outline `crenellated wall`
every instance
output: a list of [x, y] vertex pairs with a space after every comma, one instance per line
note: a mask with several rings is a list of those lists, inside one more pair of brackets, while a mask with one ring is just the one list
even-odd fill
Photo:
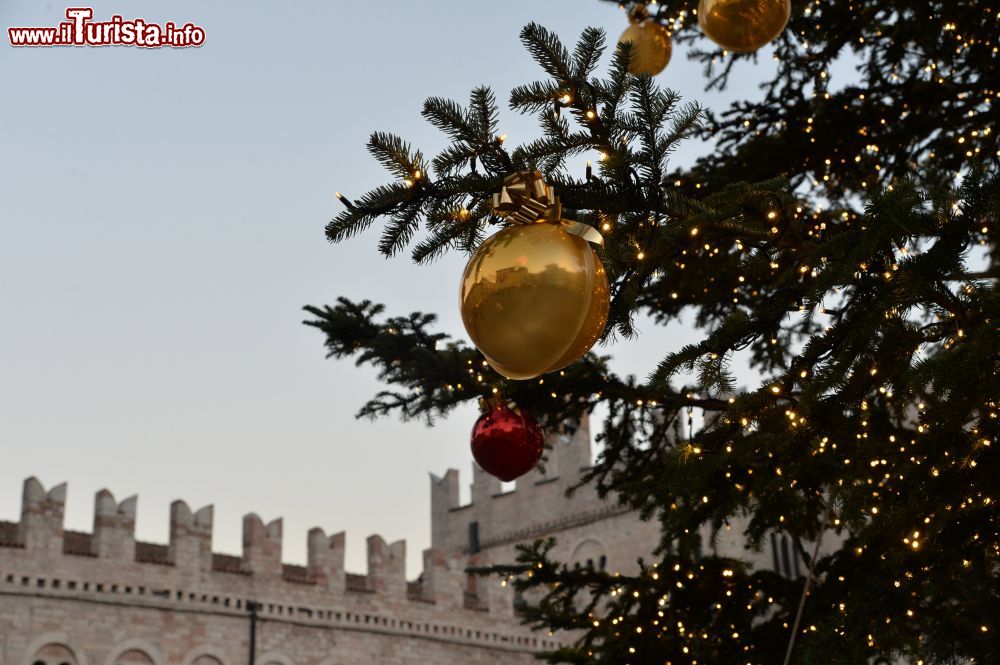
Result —
[[442, 478], [431, 474], [432, 547], [445, 551], [472, 554], [477, 549], [497, 560], [512, 560], [516, 543], [554, 535], [558, 544], [555, 554], [564, 560], [574, 560], [574, 553], [588, 537], [601, 543], [607, 566], [623, 572], [633, 570], [639, 557], [648, 557], [657, 544], [658, 530], [654, 524], [643, 522], [612, 499], [602, 499], [591, 484], [578, 488], [567, 500], [566, 491], [577, 485], [592, 461], [589, 419], [585, 418], [575, 427], [547, 436], [547, 459], [543, 471], [536, 469], [516, 480], [514, 490], [503, 492], [500, 482], [474, 464], [469, 505], [459, 505], [459, 471], [450, 468]]
[[[432, 546], [440, 550], [470, 554], [477, 550], [495, 561], [510, 561], [516, 558], [516, 544], [552, 536], [557, 540], [551, 555], [557, 560], [598, 566], [628, 574], [638, 570], [638, 558], [648, 558], [659, 544], [660, 531], [656, 521], [641, 521], [636, 513], [621, 506], [613, 496], [600, 498], [592, 483], [579, 487], [567, 499], [567, 490], [577, 486], [592, 460], [589, 419], [583, 418], [578, 427], [547, 436], [548, 458], [544, 472], [536, 469], [516, 481], [514, 489], [504, 492], [499, 481], [474, 464], [469, 504], [460, 505], [460, 478], [458, 470], [450, 469], [441, 477], [431, 474]], [[788, 544], [782, 549], [780, 539], [765, 543], [760, 553], [746, 550], [742, 520], [734, 520], [712, 540], [708, 525], [702, 534], [705, 551], [744, 559], [761, 568], [774, 568], [784, 574], [795, 575], [801, 567], [794, 548], [787, 554]]]
[[[212, 552], [213, 511], [211, 505], [194, 512], [181, 500], [171, 504], [168, 545], [135, 541], [136, 496], [118, 502], [108, 489], [96, 493], [93, 532], [63, 531], [66, 484], [47, 491], [36, 478], [25, 480], [20, 522], [0, 522], [0, 663], [23, 663], [38, 636], [58, 634], [68, 650], [80, 649], [81, 659], [103, 664], [107, 659], [106, 646], [125, 640], [146, 640], [164, 654], [165, 663], [183, 663], [190, 651], [209, 641], [235, 662], [245, 662], [249, 602], [257, 603], [260, 619], [258, 653], [266, 647], [298, 654], [290, 662], [314, 662], [344, 652], [344, 664], [381, 652], [398, 655], [378, 663], [528, 663], [534, 651], [554, 648], [556, 640], [529, 632], [515, 619], [511, 592], [499, 584], [472, 580], [465, 570], [471, 561], [467, 555], [434, 549], [424, 551], [424, 570], [415, 581], [405, 578], [406, 543], [389, 543], [375, 534], [367, 539], [367, 572], [357, 575], [344, 570], [345, 535], [312, 528], [307, 535], [307, 565], [298, 566], [282, 563], [282, 520], [265, 521], [252, 512], [243, 519], [243, 550], [240, 557]], [[352, 645], [346, 652], [330, 645]]]
[[42, 561], [62, 556], [64, 539], [63, 526], [64, 510], [67, 488], [65, 483], [58, 485], [47, 492], [35, 477], [26, 480], [23, 487], [21, 517], [17, 530], [17, 543], [23, 547], [30, 556]]
[[[209, 505], [194, 511], [182, 500], [170, 504], [168, 544], [135, 541], [136, 496], [119, 501], [106, 489], [96, 494], [93, 529], [90, 533], [63, 530], [66, 484], [46, 490], [36, 478], [25, 480], [20, 521], [0, 523], [0, 665], [235, 665], [248, 661], [250, 606], [257, 607], [257, 665], [342, 665], [367, 661], [385, 665], [520, 665], [535, 662], [534, 653], [554, 649], [565, 636], [534, 633], [520, 625], [511, 586], [466, 574], [467, 567], [513, 562], [517, 543], [555, 536], [554, 559], [630, 574], [658, 545], [658, 524], [643, 521], [610, 498], [601, 499], [591, 485], [581, 487], [567, 500], [566, 491], [577, 485], [591, 461], [589, 421], [550, 435], [546, 470], [527, 473], [507, 492], [496, 479], [474, 466], [469, 505], [460, 505], [459, 471], [451, 469], [442, 477], [431, 476], [431, 548], [423, 552], [423, 570], [416, 580], [405, 579], [406, 542], [388, 543], [377, 534], [367, 538], [367, 570], [361, 575], [344, 570], [346, 535], [315, 528], [308, 531], [306, 566], [284, 564], [282, 519], [266, 521], [253, 512], [243, 518], [242, 554], [236, 556], [212, 552], [213, 508]], [[758, 554], [745, 551], [741, 525], [734, 522], [704, 546], [722, 554], [739, 556], [794, 577], [802, 573], [797, 551], [776, 535]]]
[[202, 573], [212, 571], [212, 532], [214, 513], [213, 506], [206, 506], [193, 513], [185, 501], [178, 500], [171, 503], [169, 521], [169, 543], [167, 551], [167, 563], [188, 574], [196, 577]]
[[99, 558], [133, 560], [135, 556], [135, 539], [134, 535], [137, 506], [137, 497], [133, 496], [117, 503], [110, 491], [104, 489], [96, 494], [93, 529], [91, 541], [91, 553]]

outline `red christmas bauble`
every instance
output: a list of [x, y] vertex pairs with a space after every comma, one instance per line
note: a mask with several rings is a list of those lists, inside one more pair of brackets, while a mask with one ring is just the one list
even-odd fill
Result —
[[494, 406], [477, 420], [473, 429], [471, 445], [473, 455], [476, 461], [484, 470], [503, 481], [509, 482], [530, 471], [540, 460], [543, 452], [544, 440], [542, 429], [532, 417], [519, 409], [512, 409], [503, 403]]

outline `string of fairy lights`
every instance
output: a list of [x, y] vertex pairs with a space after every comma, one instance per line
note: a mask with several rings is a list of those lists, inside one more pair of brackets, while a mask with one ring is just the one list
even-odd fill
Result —
[[[917, 80], [957, 89], [953, 101], [966, 109], [966, 119], [961, 127], [943, 127], [935, 131], [921, 153], [910, 155], [909, 163], [896, 165], [896, 174], [918, 158], [934, 159], [947, 142], [968, 160], [988, 154], [1000, 157], [1000, 146], [992, 135], [993, 103], [1000, 93], [986, 81], [979, 81], [965, 90], [953, 85], [959, 65], [952, 65], [943, 58], [951, 53], [959, 61], [966, 51], [978, 50], [996, 57], [1000, 49], [994, 42], [996, 33], [986, 30], [973, 33], [960, 31], [955, 20], [929, 14], [927, 20], [941, 25], [942, 35], [956, 44], [954, 50], [936, 49], [941, 60], [922, 61], [910, 66], [910, 71], [902, 72], [898, 66], [891, 66], [886, 77], [888, 81], [908, 85]], [[862, 174], [864, 168], [872, 175], [861, 179], [860, 186], [866, 190], [881, 183], [886, 164], [880, 162], [879, 140], [865, 142], [853, 155], [834, 144], [833, 154], [827, 157], [816, 155], [807, 166], [814, 169], [811, 183], [816, 190], [838, 177], [831, 167], [836, 163], [844, 173], [850, 166], [852, 175]], [[780, 63], [797, 48], [797, 57], [806, 60], [812, 58], [824, 62], [830, 60], [817, 43], [810, 42], [807, 29], [825, 35], [823, 22], [825, 3], [815, 0], [800, 10], [803, 16], [818, 19], [811, 25], [799, 24], [798, 32], [789, 30], [796, 38], [774, 52], [772, 59]], [[837, 101], [844, 112], [857, 111], [860, 117], [866, 101], [882, 104], [893, 110], [893, 96], [889, 91], [871, 97], [860, 91], [853, 97], [855, 105], [841, 93], [830, 93], [829, 86], [832, 76], [825, 65], [815, 72], [810, 98], [815, 101]], [[672, 9], [682, 4], [649, 2], [650, 12], [671, 34], [682, 33], [696, 23], [697, 9]], [[884, 139], [891, 141], [891, 127], [914, 112], [904, 97], [898, 117], [881, 117], [878, 128], [863, 125], [856, 130], [860, 137], [876, 137], [889, 131], [890, 135]], [[880, 26], [891, 22], [891, 15], [856, 38], [858, 47], [864, 48], [886, 38]], [[759, 119], [747, 117], [732, 120], [731, 124], [740, 126], [756, 136], [763, 135]], [[982, 8], [983, 22], [977, 28], [1000, 19], [1000, 11], [987, 6]], [[806, 119], [802, 130], [812, 144], [816, 142], [813, 116]], [[713, 56], [711, 62], [717, 65], [735, 55], [723, 49]], [[628, 11], [645, 3], [622, 0], [612, 0]], [[910, 21], [917, 18], [900, 14], [894, 18], [900, 21]], [[858, 142], [844, 137], [843, 143], [848, 146]], [[782, 130], [785, 120], [777, 120], [777, 128]], [[849, 4], [848, 11], [855, 11], [854, 4]]]
[[[894, 469], [884, 469], [891, 464], [884, 451], [881, 457], [862, 460], [845, 451], [842, 461], [844, 467], [864, 462], [873, 470], [882, 471], [881, 477], [874, 474], [864, 481], [855, 479], [853, 483], [875, 487], [871, 490], [872, 502], [868, 512], [870, 518], [876, 518], [880, 511], [879, 501], [892, 493], [894, 479], [904, 480], [904, 474]], [[906, 441], [897, 441], [896, 435], [890, 434], [886, 441], [890, 444], [898, 444], [898, 450], [903, 459], [914, 465], [920, 465], [924, 459], [913, 453], [919, 448], [917, 437], [913, 437]], [[859, 429], [855, 437], [859, 441], [869, 440], [868, 421], [864, 415], [870, 408], [868, 400], [862, 400], [854, 411], [860, 416]], [[914, 551], [920, 550], [924, 541], [922, 527], [909, 532], [901, 539], [902, 545]], [[812, 452], [812, 456], [837, 454], [838, 443], [825, 436], [818, 441]], [[792, 409], [785, 409], [784, 414], [788, 419], [788, 425], [793, 428], [804, 427], [808, 424], [806, 417]], [[975, 498], [971, 497], [959, 504], [959, 510], [981, 503], [988, 506], [994, 499], [981, 493]], [[965, 332], [959, 327], [953, 334], [938, 341], [947, 350], [963, 338]], [[692, 444], [687, 444], [683, 449], [684, 456], [696, 461], [704, 459], [702, 449]], [[706, 242], [696, 252], [703, 258], [711, 258], [719, 254], [719, 247]], [[879, 277], [888, 283], [900, 269], [900, 264], [894, 261]], [[892, 385], [877, 385], [877, 393], [885, 399], [893, 399]], [[799, 266], [799, 272], [814, 278], [820, 274], [818, 267]], [[743, 418], [740, 423], [746, 432], [755, 432], [758, 428], [757, 423]], [[469, 372], [479, 384], [490, 380], [477, 369], [470, 367]], [[726, 471], [726, 477], [732, 479], [734, 487], [741, 492], [747, 487], [734, 477], [733, 471]], [[659, 627], [663, 632], [669, 628], [659, 625], [663, 615], [662, 610], [653, 621], [650, 631]], [[922, 422], [916, 428], [917, 435], [924, 435], [932, 425]], [[639, 400], [635, 400], [637, 406], [647, 405], [656, 408], [656, 399]], [[879, 375], [878, 366], [872, 365], [866, 372], [873, 379]], [[782, 395], [782, 386], [777, 384], [769, 388], [776, 397]], [[689, 638], [695, 641], [709, 639], [707, 635], [690, 634]], [[904, 256], [913, 256], [913, 251], [903, 246], [899, 253]], [[987, 449], [992, 442], [984, 437], [977, 444]], [[901, 313], [897, 309], [885, 313], [886, 317], [900, 317]], [[625, 617], [618, 617], [611, 620], [612, 627], [625, 621]], [[788, 484], [788, 490], [795, 490], [798, 481], [792, 478]], [[601, 627], [601, 617], [593, 616], [594, 628]], [[773, 469], [776, 476], [783, 476], [783, 469], [779, 465]], [[930, 471], [931, 477], [937, 477], [941, 471], [933, 466]], [[700, 230], [694, 226], [690, 232], [692, 238], [699, 236]], [[806, 380], [809, 376], [809, 371], [803, 369], [798, 377]], [[818, 631], [814, 624], [804, 629], [805, 633]], [[831, 523], [838, 528], [843, 520], [835, 517]], [[686, 267], [683, 261], [677, 261], [674, 266], [682, 270]], [[837, 477], [835, 485], [843, 486], [845, 479]], [[924, 517], [923, 525], [930, 525], [932, 516]], [[816, 219], [821, 216], [817, 210], [808, 215]], [[560, 393], [551, 392], [552, 399], [561, 399]], [[690, 581], [697, 573], [688, 570], [687, 576]], [[777, 262], [771, 262], [769, 266], [772, 270], [779, 268]], [[977, 460], [971, 459], [966, 461], [974, 469]], [[732, 453], [733, 445], [726, 445], [725, 453]], [[839, 611], [844, 614], [846, 604], [839, 603]], [[773, 211], [766, 216], [772, 220], [778, 216]], [[860, 271], [867, 271], [870, 267], [863, 264], [859, 266]], [[741, 286], [746, 280], [744, 275], [739, 275], [739, 282]], [[913, 617], [914, 610], [906, 609], [907, 617]], [[925, 405], [921, 403], [916, 406], [922, 414]], [[753, 476], [751, 468], [745, 470], [745, 476]], [[903, 583], [897, 579], [892, 585], [897, 588]], [[685, 635], [682, 621], [679, 625], [680, 634]], [[797, 207], [796, 214], [802, 216], [803, 208]], [[983, 624], [981, 629], [985, 632], [989, 630], [988, 624]], [[836, 626], [835, 631], [846, 634], [842, 628]], [[857, 552], [860, 557], [865, 547], [859, 547]], [[849, 447], [842, 444], [839, 449], [849, 451]], [[610, 594], [614, 597], [623, 591], [617, 590]], [[922, 351], [922, 345], [914, 349], [914, 353]], [[953, 506], [945, 506], [945, 511], [952, 511]], [[960, 461], [955, 458], [950, 464], [956, 465]], [[688, 250], [682, 250], [682, 256], [688, 256]], [[686, 654], [690, 647], [684, 646], [682, 650]], [[767, 452], [766, 456], [772, 459], [773, 453]], [[710, 497], [705, 496], [702, 500], [707, 503]], [[784, 522], [784, 516], [780, 516], [778, 522]], [[993, 550], [997, 554], [997, 545], [993, 544]], [[874, 637], [868, 640], [874, 647]], [[543, 378], [538, 380], [539, 385], [545, 382]], [[996, 418], [995, 412], [991, 412], [990, 417]], [[733, 640], [740, 635], [736, 630]], [[828, 325], [823, 332], [831, 331]], [[734, 287], [734, 293], [739, 291], [739, 287]], [[971, 285], [966, 285], [965, 289], [972, 289]], [[772, 337], [772, 344], [778, 341]], [[496, 392], [498, 388], [494, 386], [492, 390]], [[638, 255], [636, 261], [643, 259]], [[679, 579], [677, 584], [684, 584]], [[636, 630], [641, 633], [641, 626]], [[946, 450], [945, 457], [950, 456]], [[635, 595], [641, 592], [633, 591]]]
[[[960, 437], [941, 449], [927, 445], [938, 429], [934, 408], [921, 395], [897, 395], [897, 367], [957, 349], [985, 324], [960, 315], [965, 306], [957, 300], [937, 304], [942, 311], [930, 323], [919, 317], [920, 300], [895, 301], [879, 315], [901, 329], [917, 329], [916, 343], [887, 354], [886, 369], [875, 353], [857, 355], [843, 376], [851, 402], [842, 406], [844, 425], [837, 432], [816, 413], [803, 412], [798, 401], [816, 377], [829, 371], [817, 358], [841, 343], [843, 315], [854, 305], [849, 292], [861, 284], [883, 293], [913, 270], [914, 261], [934, 245], [928, 237], [905, 240], [887, 255], [872, 256], [859, 264], [852, 280], [828, 284], [822, 294], [778, 320], [766, 344], [785, 349], [789, 369], [765, 380], [758, 390], [770, 398], [756, 413], [741, 412], [737, 395], [727, 395], [712, 424], [730, 433], [724, 446], [710, 447], [692, 433], [675, 446], [685, 465], [711, 465], [746, 505], [760, 487], [794, 496], [811, 490], [829, 511], [829, 529], [839, 534], [864, 526], [896, 538], [895, 548], [876, 555], [869, 544], [857, 540], [853, 555], [867, 563], [889, 557], [901, 567], [880, 582], [887, 594], [912, 601], [881, 620], [920, 626], [924, 586], [937, 558], [926, 564], [940, 535], [963, 514], [976, 514], [980, 526], [951, 547], [960, 552], [973, 543], [982, 559], [962, 558], [953, 564], [965, 569], [1000, 563], [1000, 535], [995, 494], [981, 483], [971, 484], [962, 500], [936, 505], [914, 501], [913, 484], [966, 478], [993, 449], [998, 406], [988, 395]], [[817, 155], [807, 188], [795, 202], [772, 205], [738, 221], [750, 229], [761, 226], [763, 235], [734, 236], [717, 225], [697, 223], [684, 228], [687, 242], [679, 247], [659, 248], [656, 235], [683, 222], [642, 208], [627, 214], [600, 214], [600, 230], [631, 253], [618, 252], [618, 273], [658, 285], [677, 306], [696, 305], [709, 294], [724, 291], [734, 307], [752, 314], [778, 285], [794, 284], [802, 295], [812, 292], [834, 266], [822, 245], [833, 234], [864, 228], [870, 218], [843, 205], [812, 201], [844, 168], [858, 169], [861, 188], [893, 191], [884, 134], [898, 118], [883, 117], [844, 132], [843, 145], [860, 145], [849, 154], [836, 143], [827, 156]], [[712, 662], [692, 654], [743, 651], [748, 665], [758, 665], [753, 628], [777, 615], [786, 634], [793, 628], [774, 592], [775, 581], [757, 577], [740, 567], [714, 558], [701, 561], [679, 560], [669, 566], [654, 562], [632, 577], [613, 572], [608, 602], [588, 615], [589, 625], [577, 629], [636, 641], [626, 650], [641, 663], [643, 641], [670, 638], [690, 665]], [[974, 91], [960, 91], [952, 102], [967, 108], [964, 128], [939, 128], [930, 139], [946, 136], [966, 159], [1000, 155], [992, 126], [993, 104], [1000, 92], [987, 84]], [[615, 140], [594, 99], [566, 87], [552, 97], [553, 114], [565, 109], [593, 134], [598, 170], [630, 159], [628, 138]], [[787, 431], [794, 440], [806, 442], [809, 459], [825, 461], [820, 468], [832, 474], [819, 486], [795, 474], [805, 465], [782, 451], [763, 448], [757, 439], [764, 432]], [[665, 392], [663, 386], [649, 383], [635, 386], [634, 406], [642, 413], [700, 400], [698, 391]], [[469, 360], [465, 369], [468, 382], [445, 384], [445, 390], [471, 397], [505, 390], [486, 362]], [[846, 591], [828, 608], [844, 621], [798, 626], [797, 636], [826, 632], [845, 639], [852, 635], [845, 621], [857, 598]], [[829, 91], [830, 71], [819, 69], [810, 97], [816, 105], [836, 100], [844, 111], [873, 100], [863, 91], [845, 99]], [[686, 589], [711, 590], [715, 614], [702, 626], [685, 616]], [[955, 44], [955, 54], [978, 47], [998, 54], [991, 35], [961, 34], [954, 22], [945, 22], [941, 33]], [[953, 75], [947, 62], [924, 62], [919, 69], [925, 83], [947, 86]], [[675, 276], [695, 266], [707, 283], [690, 293], [674, 288]], [[565, 370], [535, 379], [536, 386], [551, 385], [550, 400], [565, 400]], [[673, 525], [690, 535], [692, 510], [679, 495], [664, 512], [690, 515]], [[656, 15], [671, 31], [682, 31], [695, 16], [683, 9], [672, 15]], [[463, 205], [450, 214], [455, 223], [479, 224], [482, 218]], [[402, 180], [403, 186], [417, 190], [431, 179], [421, 167]], [[810, 320], [822, 315], [831, 320], [811, 328], [782, 327], [795, 316]], [[540, 562], [523, 576], [557, 580], [559, 572]], [[818, 111], [797, 130], [816, 143]], [[984, 222], [972, 237], [979, 245], [991, 244], [991, 222]], [[706, 363], [722, 362], [733, 349], [719, 348], [703, 353]], [[885, 413], [908, 414], [905, 425], [886, 426]], [[846, 575], [833, 575], [820, 581], [847, 589], [850, 585]], [[979, 286], [966, 279], [956, 288], [971, 299]], [[817, 0], [802, 10], [805, 15], [822, 14], [823, 3]], [[765, 131], [750, 117], [739, 124], [758, 135]], [[875, 630], [865, 635], [865, 645], [875, 650], [880, 644]], [[996, 617], [983, 617], [979, 632], [990, 634]], [[936, 150], [927, 148], [910, 159], [935, 160]], [[798, 43], [806, 52], [815, 47], [800, 29]], [[891, 83], [909, 76], [895, 68], [886, 74]], [[735, 259], [731, 270], [716, 270], [706, 266]], [[771, 527], [780, 531], [790, 520], [780, 513]], [[796, 336], [818, 342], [820, 349], [807, 349]], [[585, 183], [594, 179], [593, 164], [587, 161]], [[512, 574], [499, 582], [504, 587], [518, 579]], [[355, 204], [338, 192], [337, 197], [351, 209]], [[714, 498], [703, 494], [699, 503], [708, 506]], [[677, 179], [674, 187], [687, 190], [688, 184]], [[690, 188], [697, 192], [708, 183], [697, 182]], [[915, 112], [903, 102], [904, 114]]]

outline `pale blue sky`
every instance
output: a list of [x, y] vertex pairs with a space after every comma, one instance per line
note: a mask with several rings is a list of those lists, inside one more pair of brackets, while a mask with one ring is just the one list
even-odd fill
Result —
[[[569, 45], [588, 24], [606, 27], [613, 42], [627, 23], [621, 10], [595, 0], [476, 2], [262, 2], [100, 2], [93, 4], [96, 20], [118, 13], [162, 23], [191, 21], [206, 28], [207, 43], [199, 49], [74, 48], [12, 49], [4, 32], [0, 60], [0, 519], [17, 520], [22, 479], [34, 473], [46, 487], [69, 480], [66, 528], [90, 530], [94, 491], [107, 486], [119, 499], [139, 493], [138, 538], [166, 543], [169, 502], [182, 497], [194, 507], [215, 504], [215, 550], [239, 553], [242, 514], [255, 510], [266, 520], [285, 516], [285, 560], [303, 562], [308, 527], [347, 531], [349, 569], [364, 572], [364, 539], [371, 533], [409, 541], [409, 576], [417, 575], [420, 551], [429, 544], [429, 473], [456, 467], [470, 481], [468, 435], [477, 413], [471, 405], [429, 430], [419, 423], [355, 421], [352, 413], [378, 388], [372, 372], [325, 360], [321, 334], [302, 325], [301, 305], [331, 303], [339, 295], [383, 301], [391, 312], [436, 311], [445, 330], [461, 336], [456, 284], [465, 261], [457, 255], [420, 269], [404, 258], [386, 262], [375, 251], [376, 231], [337, 247], [326, 243], [322, 227], [339, 208], [334, 191], [358, 195], [387, 177], [363, 147], [371, 130], [393, 130], [432, 153], [443, 139], [419, 117], [422, 100], [431, 95], [465, 99], [472, 86], [490, 84], [504, 103], [511, 87], [541, 77], [517, 39], [520, 28], [532, 19], [556, 30]], [[691, 335], [647, 327], [641, 339], [615, 346], [617, 368], [645, 374], [651, 364]], [[66, 5], [34, 0], [5, 0], [0, 6], [1, 25], [57, 25]], [[686, 99], [706, 101], [701, 74], [680, 49], [659, 81], [682, 92]], [[505, 112], [503, 129], [515, 143], [535, 136], [534, 121]], [[677, 159], [702, 149], [692, 142]]]

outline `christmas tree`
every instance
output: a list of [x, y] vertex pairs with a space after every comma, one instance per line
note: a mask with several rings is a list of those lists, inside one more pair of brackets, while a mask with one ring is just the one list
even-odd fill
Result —
[[[638, 314], [665, 325], [690, 312], [703, 337], [699, 343], [666, 351], [641, 380], [616, 375], [595, 353], [540, 379], [512, 381], [490, 370], [479, 350], [434, 331], [434, 316], [420, 313], [386, 317], [380, 304], [340, 300], [334, 307], [308, 307], [331, 355], [377, 366], [387, 388], [364, 405], [362, 415], [433, 419], [466, 401], [500, 395], [552, 426], [604, 405], [603, 450], [585, 480], [662, 527], [661, 545], [632, 577], [553, 561], [547, 541], [524, 546], [518, 561], [481, 573], [505, 576], [530, 600], [522, 614], [534, 627], [572, 634], [574, 645], [542, 657], [568, 663], [1000, 663], [1000, 473], [996, 225], [1000, 204], [994, 102], [1000, 93], [1000, 5], [987, 1], [793, 2], [789, 25], [774, 42], [775, 69], [759, 100], [736, 100], [726, 112], [710, 114], [629, 70], [634, 44], [618, 44], [602, 77], [597, 74], [607, 41], [601, 29], [587, 29], [571, 52], [549, 31], [531, 23], [520, 37], [546, 77], [510, 92], [509, 108], [539, 116], [541, 137], [512, 149], [503, 140], [493, 91], [476, 88], [466, 106], [432, 97], [422, 114], [451, 138], [450, 146], [431, 159], [392, 134], [373, 133], [368, 147], [395, 179], [355, 199], [342, 197], [345, 208], [326, 228], [330, 241], [339, 242], [384, 221], [379, 251], [393, 257], [409, 247], [418, 265], [449, 251], [471, 253], [506, 222], [493, 209], [493, 196], [512, 173], [537, 169], [560, 196], [565, 216], [599, 229], [612, 299], [603, 342], [631, 337]], [[693, 0], [654, 5], [648, 12], [690, 56], [703, 61], [709, 87], [725, 87], [735, 62], [760, 56], [725, 52], [703, 39]], [[786, 537], [807, 566], [793, 579], [715, 554], [700, 538], [735, 526], [751, 551], [775, 533]], [[674, 168], [667, 159], [678, 143], [691, 136], [712, 139], [716, 149], [687, 168]], [[738, 355], [760, 376], [759, 384], [739, 388], [732, 372]], [[855, 63], [855, 75], [834, 82], [835, 62]], [[692, 408], [705, 412], [703, 428], [685, 427]], [[573, 163], [591, 152], [599, 156], [592, 172]]]

